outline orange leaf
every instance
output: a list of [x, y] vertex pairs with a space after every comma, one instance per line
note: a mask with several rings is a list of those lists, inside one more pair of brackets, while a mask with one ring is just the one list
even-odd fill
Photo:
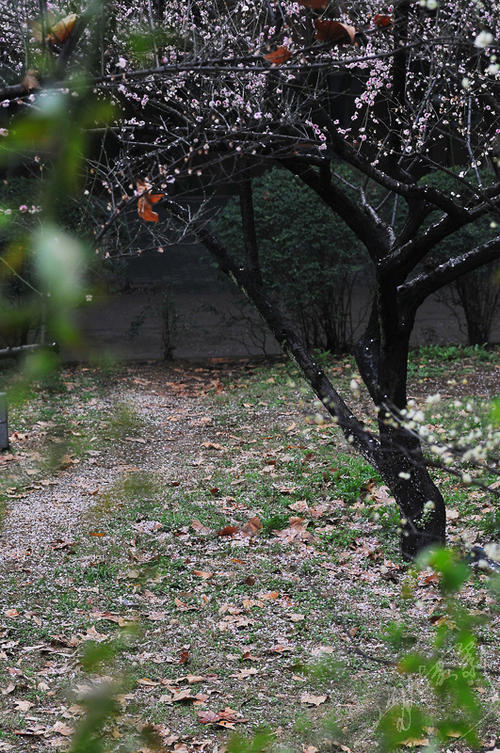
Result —
[[264, 55], [265, 59], [272, 64], [277, 65], [283, 64], [289, 60], [291, 56], [291, 54], [287, 47], [283, 46], [279, 46], [274, 50]]
[[262, 523], [258, 517], [255, 516], [245, 523], [241, 530], [246, 535], [251, 536], [255, 535], [260, 532], [263, 527]]
[[193, 574], [198, 577], [205, 581], [208, 580], [213, 577], [213, 573], [208, 571], [194, 570], [193, 569]]
[[382, 14], [376, 14], [372, 20], [374, 25], [380, 28], [387, 28], [393, 24], [392, 18], [390, 16]]
[[157, 222], [159, 221], [159, 216], [157, 212], [153, 211], [152, 206], [163, 197], [161, 194], [155, 195], [150, 195], [149, 192], [139, 197], [138, 202], [138, 215], [146, 221]]
[[328, 0], [297, 0], [301, 6], [313, 9], [325, 9], [328, 4]]
[[318, 41], [347, 42], [354, 44], [356, 31], [355, 27], [335, 21], [328, 20], [314, 19], [314, 25], [316, 29], [316, 38]]
[[47, 36], [50, 41], [54, 43], [64, 43], [68, 38], [75, 25], [77, 18], [76, 14], [73, 13], [63, 18], [52, 26]]
[[209, 710], [198, 713], [197, 720], [203, 724], [216, 724], [219, 720], [219, 715], [217, 712], [213, 712]]
[[218, 712], [213, 712], [208, 710], [197, 713], [197, 721], [203, 724], [216, 724], [220, 726], [226, 726], [229, 724], [240, 723], [244, 723], [248, 721], [247, 719], [243, 718], [230, 708], [228, 707]]
[[157, 222], [159, 221], [159, 216], [157, 212], [153, 211], [152, 206], [163, 198], [164, 194], [151, 194], [151, 187], [149, 183], [140, 179], [137, 179], [136, 184], [139, 196], [138, 203], [138, 215], [146, 221]]
[[217, 536], [232, 536], [239, 531], [239, 530], [238, 526], [237, 526], [228, 525], [217, 531]]

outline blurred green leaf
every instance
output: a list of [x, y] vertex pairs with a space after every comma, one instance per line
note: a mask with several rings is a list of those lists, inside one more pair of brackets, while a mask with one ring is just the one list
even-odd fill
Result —
[[93, 641], [87, 641], [85, 645], [84, 649], [80, 658], [80, 662], [84, 670], [88, 672], [95, 672], [104, 664], [109, 663], [116, 655], [118, 651], [118, 647], [116, 643], [112, 642], [107, 642], [97, 643]]
[[46, 225], [34, 235], [33, 241], [35, 258], [35, 266], [41, 284], [46, 292], [58, 303], [65, 305], [75, 304], [81, 296], [83, 285], [85, 265], [85, 251], [83, 244], [60, 228], [53, 225]]
[[274, 740], [274, 734], [269, 730], [265, 729], [257, 732], [253, 737], [247, 737], [239, 735], [236, 735], [230, 738], [227, 745], [227, 753], [261, 753], [261, 751], [267, 750]]
[[427, 736], [426, 727], [430, 726], [430, 719], [419, 706], [408, 704], [400, 704], [391, 707], [382, 717], [379, 722], [378, 729], [382, 750], [387, 752], [395, 750], [405, 743], [414, 746], [417, 741], [427, 741]]
[[470, 570], [466, 564], [460, 559], [456, 553], [449, 549], [443, 548], [438, 548], [424, 553], [418, 560], [419, 565], [424, 568], [431, 566], [440, 576], [440, 587], [443, 593], [450, 594], [457, 592], [468, 578], [470, 574]]
[[492, 401], [490, 414], [490, 418], [495, 425], [500, 424], [500, 398], [497, 398]]

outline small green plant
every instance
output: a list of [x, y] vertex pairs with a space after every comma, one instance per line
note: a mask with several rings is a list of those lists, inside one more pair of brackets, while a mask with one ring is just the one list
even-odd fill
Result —
[[[443, 606], [441, 615], [435, 622], [434, 638], [429, 650], [411, 651], [400, 655], [398, 666], [400, 671], [410, 678], [415, 677], [427, 685], [427, 689], [423, 691], [428, 700], [419, 702], [415, 699], [402, 697], [402, 701], [391, 705], [383, 714], [377, 727], [382, 751], [393, 751], [405, 745], [428, 744], [432, 737], [436, 744], [449, 744], [450, 738], [463, 740], [467, 745], [476, 746], [479, 742], [478, 733], [484, 718], [488, 715], [477, 689], [485, 684], [485, 679], [480, 672], [477, 652], [478, 628], [485, 620], [464, 608], [457, 597], [470, 575], [470, 570], [455, 552], [445, 549], [437, 549], [421, 556], [419, 567], [431, 567], [438, 576]], [[405, 624], [393, 624], [388, 627], [387, 639], [397, 650], [415, 644], [417, 640]]]
[[289, 524], [290, 514], [277, 514], [268, 518], [264, 518], [261, 522], [262, 522], [263, 530], [269, 536], [273, 531], [278, 530], [282, 530], [286, 528]]

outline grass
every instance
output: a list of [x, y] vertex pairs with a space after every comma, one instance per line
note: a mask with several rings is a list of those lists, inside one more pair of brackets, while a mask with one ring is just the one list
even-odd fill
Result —
[[[125, 711], [135, 724], [147, 719], [192, 751], [200, 739], [211, 750], [227, 733], [198, 723], [196, 708], [217, 711], [229, 705], [250, 721], [240, 726], [252, 733], [264, 727], [272, 731], [282, 748], [300, 751], [310, 743], [322, 753], [335, 749], [334, 740], [363, 753], [374, 748], [376, 722], [393, 700], [403, 700], [409, 691], [427, 700], [423, 687], [354, 651], [392, 659], [402, 645], [425, 649], [435, 631], [428, 612], [445, 608], [435, 585], [424, 583], [401, 563], [397, 545], [399, 514], [374, 470], [342, 444], [338, 428], [316, 419], [320, 409], [288, 363], [221, 371], [222, 393], [211, 388], [180, 400], [167, 412], [179, 411], [172, 442], [163, 442], [165, 428], [157, 425], [158, 409], [133, 411], [98, 370], [67, 370], [60, 379], [12, 410], [11, 424], [29, 437], [14, 442], [12, 470], [6, 463], [5, 502], [12, 504], [12, 493], [32, 494], [43, 481], [57, 481], [61, 473], [90, 477], [99, 464], [125, 465], [125, 471], [91, 497], [89, 508], [71, 532], [71, 548], [44, 549], [39, 561], [0, 572], [3, 605], [20, 613], [2, 622], [7, 666], [20, 666], [25, 679], [0, 699], [3, 739], [16, 749], [20, 739], [13, 732], [32, 723], [17, 712], [12, 699], [33, 701], [30, 713], [49, 727], [58, 719], [77, 723], [71, 693], [89, 680], [79, 659], [87, 646], [97, 649], [116, 639], [121, 646], [112, 669], [126, 679]], [[460, 513], [450, 525], [451, 535], [494, 535], [498, 525], [496, 510], [484, 511], [489, 498], [443, 475], [440, 482], [451, 507]], [[450, 362], [460, 378], [470, 367], [493, 372], [496, 365], [489, 352], [421, 351], [412, 360], [415, 378], [447, 379]], [[491, 616], [494, 609], [484, 574], [476, 573], [464, 593], [462, 602]], [[441, 402], [438, 415], [429, 416], [436, 430], [449, 431], [456, 419], [452, 395]], [[353, 368], [352, 360], [326, 361], [346, 395]], [[257, 516], [263, 528], [250, 537], [217, 535], [226, 526], [241, 527]], [[168, 700], [173, 690], [188, 687], [205, 697], [200, 706]], [[79, 461], [66, 468], [45, 459], [54, 444]], [[112, 373], [120, 391], [133, 389], [134, 371], [126, 369]], [[151, 382], [151, 402], [166, 376], [153, 367], [140, 373]], [[126, 716], [109, 728], [123, 744], [132, 733]], [[309, 537], [294, 538], [289, 530], [292, 517], [303, 517]], [[328, 697], [318, 708], [308, 708], [300, 699], [304, 692]], [[140, 625], [140, 632], [125, 639], [118, 636], [130, 620]], [[494, 642], [482, 645], [482, 662], [494, 662]], [[44, 751], [47, 738], [31, 739], [33, 751]], [[167, 379], [191, 385], [189, 372]], [[486, 741], [495, 724], [486, 719], [482, 733]], [[202, 677], [190, 686], [181, 678], [189, 674]], [[126, 437], [151, 439], [151, 444], [128, 442]], [[493, 699], [493, 688], [486, 682], [484, 699]], [[12, 678], [6, 671], [0, 678], [6, 688]], [[435, 362], [441, 353], [446, 368]]]

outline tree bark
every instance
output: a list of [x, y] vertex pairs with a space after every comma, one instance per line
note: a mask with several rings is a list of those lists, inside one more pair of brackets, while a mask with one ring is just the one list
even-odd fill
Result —
[[407, 367], [410, 335], [413, 325], [413, 314], [403, 315], [397, 299], [397, 280], [388, 280], [379, 285], [365, 333], [355, 347], [355, 356], [359, 370], [377, 408], [381, 452], [376, 466], [392, 493], [401, 511], [401, 534], [400, 545], [403, 558], [408, 561], [413, 560], [418, 553], [430, 545], [443, 545], [445, 541], [446, 517], [443, 497], [428, 473], [419, 439], [393, 419], [394, 415], [407, 406]]
[[382, 432], [382, 441], [384, 457], [379, 470], [396, 500], [401, 512], [401, 535], [400, 544], [402, 557], [407, 561], [411, 561], [425, 548], [432, 545], [444, 545], [446, 537], [446, 517], [443, 497], [431, 478], [426, 467], [419, 441], [411, 437], [403, 431], [394, 429]]

